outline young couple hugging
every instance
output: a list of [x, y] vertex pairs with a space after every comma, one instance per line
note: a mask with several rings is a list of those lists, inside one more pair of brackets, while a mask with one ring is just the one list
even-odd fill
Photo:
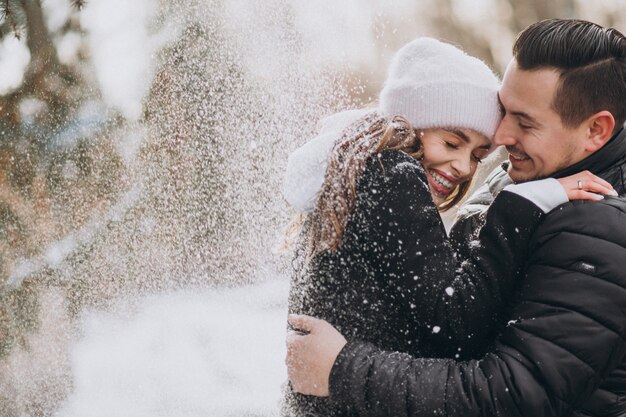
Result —
[[[287, 345], [288, 380], [282, 414], [300, 416], [620, 416], [626, 413], [626, 203], [626, 135], [626, 40], [620, 32], [580, 20], [553, 19], [532, 24], [518, 35], [502, 84], [483, 62], [446, 43], [422, 37], [400, 48], [393, 60], [376, 108], [339, 114], [327, 120], [325, 131], [290, 156], [284, 190], [288, 201], [305, 214], [296, 253], [298, 260], [290, 291]], [[457, 205], [465, 197], [478, 164], [497, 146], [506, 146], [510, 160], [495, 170], [464, 205], [448, 237], [439, 213]]]

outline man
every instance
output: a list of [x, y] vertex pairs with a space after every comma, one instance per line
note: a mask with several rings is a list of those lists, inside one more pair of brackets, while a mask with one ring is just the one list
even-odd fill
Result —
[[[570, 202], [549, 213], [530, 241], [530, 254], [524, 276], [508, 318], [492, 348], [477, 360], [426, 359], [382, 351], [370, 344], [346, 340], [326, 322], [303, 316], [290, 316], [291, 326], [311, 333], [303, 336], [292, 332], [288, 337], [288, 371], [293, 388], [300, 393], [330, 397], [358, 416], [485, 415], [520, 416], [595, 416], [626, 415], [626, 224], [626, 201], [608, 196], [600, 202]], [[503, 171], [492, 174], [488, 186], [493, 195], [506, 181], [522, 182], [545, 177], [561, 178], [586, 169], [609, 181], [623, 198], [626, 194], [626, 132], [622, 127], [626, 118], [626, 39], [619, 32], [587, 22], [572, 20], [548, 20], [531, 25], [518, 36], [499, 96], [505, 114], [493, 141], [509, 151], [508, 178]], [[463, 232], [468, 240], [480, 222], [475, 214], [455, 225], [454, 236]]]

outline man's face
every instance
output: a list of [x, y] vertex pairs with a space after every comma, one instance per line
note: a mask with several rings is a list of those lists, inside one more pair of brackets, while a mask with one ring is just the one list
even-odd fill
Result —
[[579, 162], [586, 156], [585, 149], [586, 127], [584, 123], [574, 128], [564, 127], [560, 117], [552, 107], [553, 98], [558, 85], [559, 75], [555, 70], [547, 69], [528, 71], [519, 69], [514, 58], [506, 70], [499, 96], [504, 112], [504, 116], [495, 134], [494, 145], [504, 145], [509, 153], [510, 166], [508, 172], [514, 182], [523, 182], [547, 177], [562, 169]]

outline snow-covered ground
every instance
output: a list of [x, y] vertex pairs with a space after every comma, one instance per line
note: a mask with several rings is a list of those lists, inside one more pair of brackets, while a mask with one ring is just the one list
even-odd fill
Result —
[[238, 288], [181, 292], [150, 296], [120, 304], [111, 312], [92, 312], [85, 314], [81, 325], [82, 335], [74, 344], [70, 353], [73, 391], [57, 414], [58, 417], [174, 417], [269, 416], [276, 415], [281, 394], [281, 385], [286, 378], [284, 345], [288, 283], [283, 279]]

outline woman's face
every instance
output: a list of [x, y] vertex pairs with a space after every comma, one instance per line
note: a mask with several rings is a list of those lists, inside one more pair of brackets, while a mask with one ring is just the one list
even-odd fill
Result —
[[426, 172], [433, 200], [437, 205], [441, 204], [456, 187], [472, 178], [479, 162], [487, 156], [491, 147], [491, 143], [488, 138], [472, 130], [466, 129], [440, 129], [427, 129], [418, 131], [423, 147], [423, 158], [422, 165]]

